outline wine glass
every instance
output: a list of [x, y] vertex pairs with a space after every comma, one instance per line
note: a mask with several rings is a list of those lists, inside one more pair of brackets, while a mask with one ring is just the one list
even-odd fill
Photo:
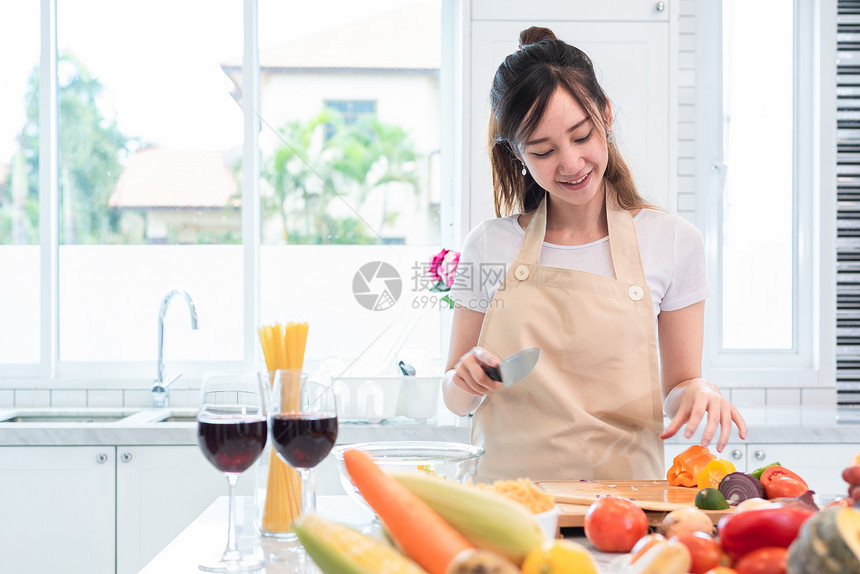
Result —
[[323, 379], [310, 379], [299, 370], [277, 370], [274, 376], [272, 395], [272, 407], [270, 411], [270, 432], [273, 447], [285, 462], [299, 471], [301, 478], [301, 514], [315, 513], [316, 509], [316, 498], [314, 476], [314, 468], [325, 459], [335, 444], [338, 432], [338, 423], [335, 396], [331, 386]]
[[201, 400], [197, 415], [198, 441], [201, 450], [208, 461], [226, 476], [228, 484], [228, 532], [226, 548], [218, 561], [199, 564], [199, 569], [208, 572], [234, 572], [258, 569], [265, 563], [259, 556], [243, 555], [237, 546], [234, 490], [239, 476], [255, 462], [263, 451], [267, 438], [267, 418], [268, 390], [260, 381], [256, 373], [234, 372], [205, 373], [201, 387]]

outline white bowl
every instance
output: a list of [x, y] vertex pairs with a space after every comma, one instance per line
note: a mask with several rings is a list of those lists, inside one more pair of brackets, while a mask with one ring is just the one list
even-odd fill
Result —
[[534, 514], [534, 516], [545, 536], [549, 539], [554, 539], [557, 535], [560, 510], [556, 504], [552, 509], [539, 513]]

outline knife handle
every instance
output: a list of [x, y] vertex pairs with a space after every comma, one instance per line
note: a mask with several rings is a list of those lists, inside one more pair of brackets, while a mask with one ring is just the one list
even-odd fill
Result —
[[482, 368], [485, 373], [493, 380], [498, 382], [502, 382], [501, 372], [498, 367], [495, 367], [487, 365], [483, 365]]

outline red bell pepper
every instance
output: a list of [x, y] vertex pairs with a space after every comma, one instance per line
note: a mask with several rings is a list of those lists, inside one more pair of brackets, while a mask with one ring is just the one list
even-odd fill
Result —
[[753, 550], [764, 547], [776, 547], [787, 548], [797, 537], [801, 527], [806, 520], [816, 513], [816, 510], [794, 506], [786, 506], [755, 509], [729, 514], [721, 518], [718, 524], [718, 534], [722, 547], [733, 561]]

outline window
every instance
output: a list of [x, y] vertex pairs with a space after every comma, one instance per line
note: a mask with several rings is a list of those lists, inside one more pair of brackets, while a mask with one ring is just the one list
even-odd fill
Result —
[[[355, 126], [360, 116], [373, 116], [376, 112], [376, 101], [343, 100], [341, 101], [328, 101], [324, 102], [324, 107], [335, 111], [339, 114], [344, 126]], [[334, 136], [337, 130], [335, 124], [331, 123], [326, 125], [325, 139], [328, 140]]]
[[[112, 380], [151, 380], [155, 373], [158, 310], [166, 293], [180, 287], [192, 296], [199, 314], [199, 331], [192, 330], [182, 297], [174, 299], [167, 313], [164, 355], [170, 371], [198, 378], [204, 370], [262, 364], [256, 328], [265, 322], [308, 321], [312, 327], [306, 359], [312, 363], [335, 356], [369, 374], [396, 363], [391, 354], [421, 367], [440, 359], [440, 309], [415, 309], [421, 267], [440, 249], [442, 190], [440, 140], [441, 0], [351, 2], [331, 0], [311, 6], [268, 0], [189, 0], [178, 5], [162, 0], [142, 6], [105, 0], [45, 0], [20, 10], [0, 23], [8, 111], [0, 120], [0, 266], [17, 272], [0, 274], [0, 358], [4, 375]], [[389, 294], [388, 303], [366, 308], [356, 290]], [[39, 209], [56, 225], [55, 239], [39, 236]], [[53, 136], [57, 153], [40, 156], [39, 135]], [[43, 92], [57, 96], [39, 107], [40, 78]], [[56, 55], [39, 51], [55, 39]], [[409, 36], [409, 42], [394, 42], [391, 34]], [[12, 363], [24, 363], [20, 372], [5, 368]], [[391, 290], [391, 268], [400, 284]], [[389, 50], [391, 44], [413, 48]], [[47, 180], [50, 194], [39, 188]]]
[[[820, 373], [816, 368], [819, 355], [813, 326], [819, 317], [816, 270], [820, 260], [813, 237], [820, 191], [813, 172], [819, 150], [813, 127], [817, 121], [813, 41], [818, 39], [809, 3], [774, 0], [752, 3], [724, 0], [720, 3], [698, 3], [696, 19], [706, 23], [697, 28], [704, 51], [697, 67], [702, 73], [698, 99], [706, 118], [698, 127], [698, 134], [720, 133], [721, 137], [699, 139], [700, 174], [704, 174], [698, 213], [706, 235], [714, 296], [709, 304], [709, 335], [706, 339], [706, 363], [710, 378], [720, 383], [761, 385], [770, 382], [785, 385], [816, 384]], [[722, 23], [721, 30], [711, 25], [715, 20]], [[767, 34], [762, 34], [762, 23], [767, 22]]]
[[[428, 372], [427, 362], [440, 359], [440, 308], [422, 306], [416, 273], [440, 249], [440, 134], [441, 1], [407, 2], [376, 1], [344, 6], [335, 19], [327, 2], [303, 7], [304, 21], [318, 23], [292, 35], [277, 27], [260, 27], [261, 188], [262, 218], [261, 279], [261, 322], [307, 321], [310, 326], [307, 354], [311, 360], [339, 359], [360, 375], [377, 373], [400, 374], [395, 365], [400, 358], [414, 364], [420, 372]], [[260, 22], [284, 22], [285, 5], [277, 0], [260, 1]], [[356, 295], [359, 291], [392, 297], [366, 308]]]
[[[219, 64], [242, 50], [241, 5], [231, 1], [190, 0], [178, 4], [165, 0], [145, 4], [118, 4], [109, 0], [58, 0], [59, 184], [59, 363], [155, 361], [156, 355], [156, 320], [162, 298], [173, 288], [185, 289], [193, 298], [200, 314], [201, 328], [193, 333], [181, 299], [170, 304], [164, 356], [171, 360], [242, 360], [242, 306], [225, 303], [241, 301], [241, 203], [238, 194], [241, 176], [242, 112], [230, 93], [231, 84]], [[111, 19], [111, 26], [94, 25], [93, 13]], [[194, 43], [188, 43], [188, 31], [194, 29]], [[196, 25], [205, 12], [206, 26]]]
[[0, 364], [5, 364], [4, 370], [13, 374], [13, 366], [38, 365], [40, 358], [41, 315], [39, 282], [40, 278], [39, 181], [38, 161], [40, 96], [38, 78], [40, 46], [39, 37], [40, 15], [38, 2], [28, 2], [6, 13], [0, 21], [0, 54], [11, 56], [3, 58], [4, 86], [0, 93], [0, 106], [4, 110], [0, 117], [0, 270], [0, 341]]

